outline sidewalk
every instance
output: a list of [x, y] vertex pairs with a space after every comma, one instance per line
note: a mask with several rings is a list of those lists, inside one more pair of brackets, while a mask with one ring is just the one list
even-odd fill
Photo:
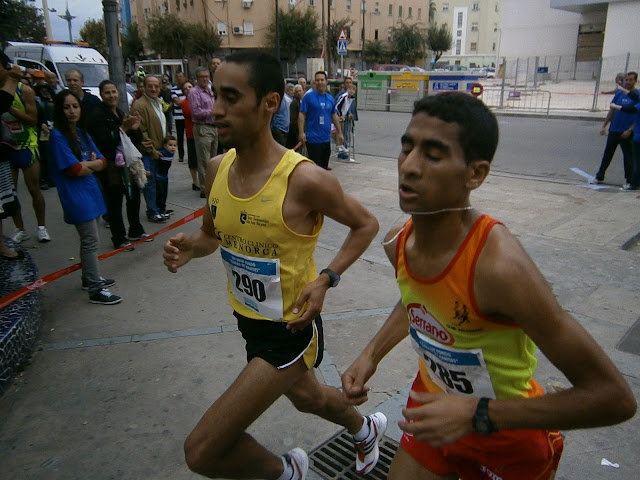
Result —
[[[225, 390], [245, 364], [244, 347], [226, 298], [226, 278], [218, 255], [195, 261], [176, 275], [169, 274], [161, 263], [161, 247], [170, 234], [166, 232], [152, 243], [142, 243], [132, 252], [120, 254], [101, 263], [102, 275], [118, 280], [113, 292], [123, 297], [123, 303], [113, 306], [91, 305], [81, 288], [79, 271], [42, 288], [44, 325], [39, 350], [17, 380], [0, 399], [0, 475], [1, 479], [169, 479], [176, 480], [202, 478], [188, 471], [183, 461], [182, 442], [207, 407]], [[621, 246], [640, 231], [637, 195], [611, 188], [599, 190], [508, 175], [492, 174], [483, 187], [471, 196], [475, 207], [503, 221], [518, 237], [543, 272], [563, 305], [582, 323], [617, 364], [640, 399], [640, 349], [628, 353], [616, 347], [640, 316], [640, 254], [637, 249], [621, 250]], [[399, 297], [393, 274], [380, 242], [389, 228], [407, 217], [398, 209], [395, 161], [378, 157], [358, 156], [359, 164], [332, 162], [333, 172], [345, 189], [368, 207], [380, 221], [380, 233], [360, 260], [344, 275], [339, 287], [328, 292], [324, 309], [326, 354], [319, 375], [328, 383], [339, 387], [339, 373], [346, 369], [382, 324]], [[640, 416], [613, 428], [569, 432], [557, 479], [636, 479], [640, 455]], [[323, 420], [296, 412], [288, 401], [280, 399], [250, 428], [250, 432], [272, 452], [283, 453], [296, 446], [311, 450], [340, 430]], [[390, 419], [389, 437], [399, 439], [399, 430], [394, 426], [416, 370], [416, 357], [407, 341], [388, 354], [370, 383], [369, 402], [361, 408], [364, 413], [382, 409]], [[57, 192], [53, 189], [46, 192], [48, 226], [53, 242], [42, 245], [32, 240], [24, 242], [43, 275], [79, 261], [76, 229], [63, 223]], [[169, 198], [177, 220], [202, 206], [202, 200], [192, 190], [186, 163], [173, 162]], [[327, 218], [316, 253], [317, 266], [327, 265], [343, 241], [346, 229]], [[542, 386], [568, 383], [542, 355], [536, 377]], [[28, 229], [35, 231], [29, 201], [21, 193]], [[101, 253], [112, 250], [107, 230], [101, 227]], [[619, 464], [619, 469], [599, 465], [602, 457]], [[199, 219], [180, 229], [188, 233], [199, 227]], [[149, 234], [165, 226], [143, 223]]]

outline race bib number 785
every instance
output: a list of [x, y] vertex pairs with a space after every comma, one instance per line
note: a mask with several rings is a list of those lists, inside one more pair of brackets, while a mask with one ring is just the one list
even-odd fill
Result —
[[410, 331], [413, 346], [427, 367], [430, 378], [444, 391], [451, 394], [463, 395], [480, 398], [481, 397], [496, 398], [489, 372], [485, 363], [481, 349], [459, 349], [444, 345], [421, 333], [411, 326]]

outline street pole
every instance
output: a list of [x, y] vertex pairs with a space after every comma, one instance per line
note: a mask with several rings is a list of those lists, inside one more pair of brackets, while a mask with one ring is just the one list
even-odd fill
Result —
[[47, 40], [53, 40], [52, 33], [51, 25], [48, 6], [47, 0], [42, 0], [42, 6], [43, 14], [45, 22], [46, 36]]
[[331, 0], [327, 0], [328, 5], [327, 6], [327, 36], [326, 61], [326, 69], [328, 78], [331, 78], [331, 39], [330, 34], [331, 16], [330, 14], [331, 10]]
[[278, 0], [275, 0], [275, 55], [278, 60], [280, 60], [280, 36], [279, 15], [279, 4]]
[[362, 3], [362, 51], [361, 66], [361, 70], [364, 71], [365, 69], [365, 21], [366, 5], [366, 1], [363, 0]]
[[125, 77], [122, 53], [119, 41], [118, 20], [118, 0], [102, 0], [103, 8], [108, 52], [109, 72], [110, 78], [116, 85], [119, 95], [119, 100], [118, 107], [127, 114], [129, 110], [127, 98], [127, 93], [125, 85], [126, 81]]

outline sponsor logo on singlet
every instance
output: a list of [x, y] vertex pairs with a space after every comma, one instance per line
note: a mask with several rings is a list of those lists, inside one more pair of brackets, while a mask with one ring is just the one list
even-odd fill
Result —
[[417, 331], [424, 333], [432, 337], [439, 342], [446, 345], [450, 345], [454, 343], [454, 339], [451, 335], [427, 310], [425, 306], [417, 303], [412, 303], [407, 306], [407, 310], [411, 323]]

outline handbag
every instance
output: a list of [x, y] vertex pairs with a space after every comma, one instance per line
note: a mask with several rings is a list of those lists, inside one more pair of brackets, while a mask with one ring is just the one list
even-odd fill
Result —
[[0, 151], [2, 154], [0, 160], [8, 160], [7, 154], [8, 154], [19, 149], [17, 141], [13, 133], [10, 129], [4, 122], [0, 122]]
[[120, 133], [121, 147], [126, 166], [139, 187], [142, 189], [146, 184], [147, 178], [144, 166], [142, 160], [142, 155], [130, 139], [122, 129], [118, 132]]

